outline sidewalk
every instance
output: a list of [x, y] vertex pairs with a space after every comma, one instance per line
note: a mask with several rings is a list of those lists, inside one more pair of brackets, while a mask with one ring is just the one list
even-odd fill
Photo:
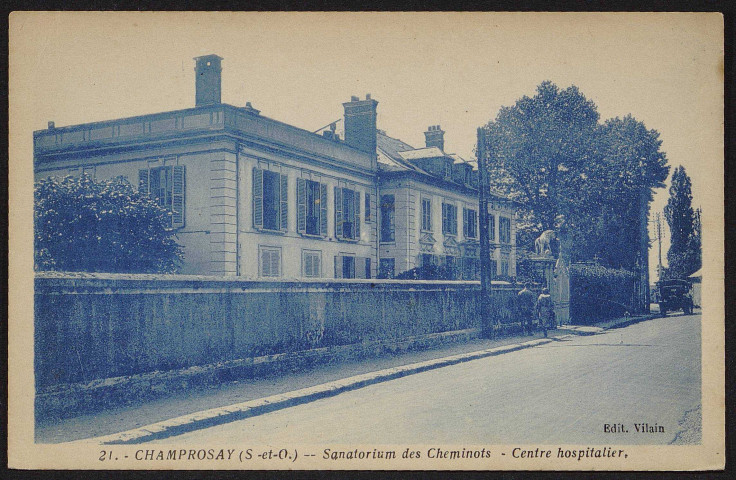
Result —
[[[94, 414], [38, 425], [36, 429], [36, 443], [56, 443], [109, 435], [161, 422], [160, 429], [181, 428], [185, 424], [217, 417], [224, 421], [222, 414], [249, 416], [263, 410], [271, 410], [309, 401], [349, 389], [463, 361], [504, 353], [520, 348], [527, 348], [543, 343], [543, 335], [539, 333], [532, 336], [515, 336], [492, 340], [482, 339], [425, 350], [325, 365], [289, 374], [262, 378], [232, 381], [209, 387], [191, 390], [162, 399], [136, 403]], [[551, 339], [582, 333], [581, 328], [588, 334], [590, 328], [600, 331], [643, 320], [629, 318], [609, 321], [596, 327], [561, 328], [548, 333]], [[281, 407], [274, 400], [284, 402]], [[201, 415], [205, 411], [211, 411], [206, 415]]]

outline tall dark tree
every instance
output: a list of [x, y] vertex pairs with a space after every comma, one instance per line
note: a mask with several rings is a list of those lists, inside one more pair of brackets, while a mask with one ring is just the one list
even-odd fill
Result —
[[635, 266], [642, 247], [642, 241], [647, 242], [643, 247], [648, 248], [649, 243], [646, 226], [655, 187], [663, 188], [669, 171], [666, 155], [660, 149], [662, 143], [656, 130], [650, 130], [641, 122], [629, 115], [622, 118], [609, 119], [598, 129], [597, 140], [598, 155], [589, 173], [595, 180], [595, 191], [589, 191], [585, 199], [593, 209], [592, 229], [585, 234], [590, 235], [590, 241], [582, 243], [590, 250], [586, 254], [596, 256], [607, 266], [632, 270]]
[[123, 178], [97, 182], [85, 174], [80, 177], [50, 178], [38, 181], [35, 186], [34, 232], [35, 236], [35, 262], [37, 270], [49, 270], [124, 273], [170, 273], [176, 270], [182, 259], [182, 247], [176, 242], [175, 233], [170, 227], [172, 214], [145, 195], [140, 194]]
[[673, 173], [669, 190], [670, 196], [664, 209], [664, 213], [669, 226], [670, 234], [670, 247], [667, 254], [668, 262], [667, 276], [671, 278], [679, 278], [688, 276], [700, 268], [701, 262], [700, 213], [693, 210], [692, 203], [691, 180], [683, 167], [679, 166]]

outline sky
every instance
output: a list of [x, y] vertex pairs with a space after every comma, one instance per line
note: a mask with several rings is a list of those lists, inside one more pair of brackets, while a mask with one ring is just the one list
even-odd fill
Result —
[[[683, 165], [693, 181], [694, 206], [703, 206], [706, 243], [720, 239], [723, 217], [723, 38], [721, 17], [717, 14], [545, 14], [537, 13], [409, 14], [125, 13], [48, 13], [16, 12], [10, 16], [10, 90], [11, 178], [32, 181], [32, 131], [46, 128], [48, 121], [55, 121], [56, 127], [194, 107], [194, 57], [212, 53], [223, 56], [222, 102], [243, 107], [247, 100], [265, 116], [312, 131], [343, 117], [343, 101], [370, 93], [378, 102], [378, 128], [416, 147], [423, 147], [426, 127], [438, 124], [445, 130], [445, 150], [472, 159], [476, 128], [495, 117], [500, 107], [512, 105], [520, 96], [533, 96], [537, 85], [548, 79], [562, 88], [575, 85], [597, 105], [602, 120], [630, 114], [658, 132], [671, 166]], [[665, 206], [668, 192], [660, 188], [651, 211], [658, 212]], [[656, 272], [657, 243], [650, 252], [650, 272]], [[668, 235], [663, 242], [663, 257], [668, 247]], [[715, 232], [708, 241], [708, 228]]]

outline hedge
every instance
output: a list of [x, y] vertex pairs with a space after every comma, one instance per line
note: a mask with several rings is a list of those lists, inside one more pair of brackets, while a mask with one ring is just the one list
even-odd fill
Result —
[[570, 268], [570, 317], [572, 323], [586, 325], [608, 318], [623, 316], [626, 312], [633, 313], [635, 296], [635, 274], [627, 270], [621, 269], [614, 269], [595, 264], [573, 264]]

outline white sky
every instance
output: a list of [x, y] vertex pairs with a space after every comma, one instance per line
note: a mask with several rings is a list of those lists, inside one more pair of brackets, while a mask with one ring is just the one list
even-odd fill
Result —
[[[194, 57], [212, 52], [224, 57], [222, 101], [241, 107], [248, 100], [266, 116], [312, 131], [343, 116], [342, 102], [369, 93], [378, 101], [378, 127], [416, 147], [424, 146], [424, 132], [429, 125], [440, 124], [445, 131], [445, 150], [471, 158], [476, 128], [495, 116], [501, 106], [513, 104], [521, 95], [533, 95], [539, 82], [549, 79], [562, 88], [574, 84], [597, 105], [602, 119], [631, 114], [659, 133], [672, 168], [682, 163], [693, 180], [694, 205], [710, 205], [704, 228], [722, 228], [723, 178], [722, 20], [718, 14], [291, 14], [13, 13], [10, 31], [11, 170], [32, 179], [32, 131], [45, 128], [50, 119], [60, 126], [194, 107]], [[652, 209], [660, 212], [666, 202], [667, 192], [662, 188]], [[656, 269], [656, 243], [649, 258], [653, 273]]]

